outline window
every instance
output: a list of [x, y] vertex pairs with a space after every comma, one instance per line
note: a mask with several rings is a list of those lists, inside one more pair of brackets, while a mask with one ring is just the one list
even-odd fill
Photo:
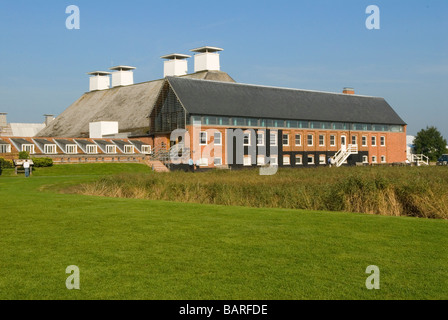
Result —
[[129, 154], [134, 153], [134, 147], [130, 145], [125, 145], [124, 148], [124, 153], [125, 153]]
[[264, 146], [264, 134], [263, 132], [259, 132], [258, 134], [257, 132], [257, 145], [260, 146]]
[[368, 163], [368, 156], [363, 156], [362, 159], [363, 159], [363, 163]]
[[367, 146], [367, 137], [366, 136], [362, 136], [362, 146]]
[[91, 154], [95, 154], [99, 153], [97, 151], [97, 146], [95, 145], [87, 145], [86, 149], [86, 153]]
[[251, 134], [249, 133], [244, 133], [244, 141], [243, 139], [244, 143], [243, 142], [244, 146], [250, 146], [251, 144]]
[[303, 164], [302, 159], [302, 155], [296, 155], [295, 160], [296, 158], [295, 164], [297, 165], [301, 165]]
[[206, 158], [203, 158], [199, 159], [199, 166], [208, 166], [208, 159]]
[[284, 155], [283, 158], [283, 165], [290, 165], [290, 156], [288, 155]]
[[203, 131], [201, 133], [200, 131], [200, 136], [199, 141], [200, 139], [200, 145], [206, 145], [207, 143], [207, 132]]
[[301, 141], [301, 134], [296, 134], [295, 137], [295, 145], [297, 146], [301, 146], [302, 142]]
[[376, 146], [376, 136], [372, 136], [371, 140], [372, 144], [372, 146]]
[[380, 138], [380, 142], [381, 146], [385, 146], [386, 142], [385, 140], [385, 136], [381, 136]]
[[335, 135], [330, 135], [330, 146], [336, 146], [336, 139]]
[[308, 155], [307, 159], [307, 163], [310, 164], [314, 164], [314, 155]]
[[377, 161], [377, 157], [376, 156], [372, 156], [372, 163], [376, 163]]
[[11, 145], [5, 144], [0, 144], [0, 153], [10, 153], [11, 151]]
[[263, 155], [258, 155], [257, 158], [257, 165], [261, 166], [265, 165], [265, 156]]
[[66, 145], [66, 153], [69, 154], [75, 154], [79, 153], [77, 151], [77, 146], [75, 145]]
[[215, 132], [214, 135], [214, 145], [222, 145], [222, 136], [221, 132]]
[[357, 137], [358, 136], [354, 135], [352, 137], [352, 145], [357, 145]]
[[219, 166], [222, 165], [222, 158], [214, 158], [214, 164], [215, 166]]
[[244, 155], [244, 160], [243, 165], [246, 166], [251, 166], [252, 162], [251, 164], [251, 157], [250, 155], [246, 155], [245, 157]]
[[313, 136], [312, 134], [308, 134], [307, 139], [308, 146], [313, 146]]
[[28, 152], [30, 154], [34, 154], [34, 148], [35, 146], [31, 144], [25, 144], [23, 145], [22, 146], [22, 151]]
[[141, 150], [142, 153], [145, 154], [151, 154], [151, 145], [142, 145]]
[[270, 164], [273, 165], [278, 165], [278, 156], [276, 155], [271, 155], [270, 158]]
[[325, 135], [319, 135], [319, 146], [325, 146]]
[[386, 163], [386, 157], [385, 156], [381, 156], [381, 163]]
[[289, 134], [283, 134], [283, 138], [282, 140], [283, 146], [289, 146]]
[[56, 145], [52, 144], [47, 144], [45, 145], [44, 146], [44, 153], [47, 154], [55, 154], [57, 153], [56, 149]]
[[113, 154], [117, 153], [116, 152], [116, 146], [111, 145], [107, 145], [106, 148], [106, 153]]
[[320, 155], [319, 158], [319, 164], [324, 165], [326, 164], [326, 156], [324, 155]]
[[270, 135], [270, 145], [273, 146], [277, 146], [277, 132], [271, 132]]

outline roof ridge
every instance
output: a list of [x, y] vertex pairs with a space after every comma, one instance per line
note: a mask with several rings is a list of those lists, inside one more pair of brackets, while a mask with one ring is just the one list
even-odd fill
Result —
[[[206, 80], [202, 79], [192, 78], [183, 77], [182, 80], [187, 80], [198, 81], [209, 82], [207, 83], [213, 82], [223, 84], [228, 84], [244, 86], [253, 87], [268, 88], [272, 89], [287, 90], [296, 91], [311, 92], [318, 93], [331, 94], [345, 96], [351, 97], [350, 96], [370, 98], [385, 99], [382, 97], [370, 96], [366, 95], [352, 94], [347, 94], [335, 92], [321, 91], [317, 90], [303, 89], [284, 87], [273, 86], [263, 85], [252, 84], [236, 82], [229, 82], [214, 80]], [[181, 79], [178, 77], [166, 77], [168, 78]]]

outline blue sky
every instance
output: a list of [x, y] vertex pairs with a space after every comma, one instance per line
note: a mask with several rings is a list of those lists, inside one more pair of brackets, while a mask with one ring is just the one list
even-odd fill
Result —
[[[384, 97], [408, 124], [408, 134], [415, 134], [421, 129], [434, 124], [448, 139], [448, 0], [397, 1], [332, 0], [296, 1], [275, 0], [204, 1], [92, 0], [79, 1], [43, 0], [1, 0], [0, 8], [0, 112], [7, 112], [9, 122], [42, 122], [44, 113], [59, 114], [89, 89], [87, 71], [105, 70], [114, 65], [124, 64], [138, 67], [134, 74], [135, 83], [163, 78], [163, 62], [159, 56], [175, 52], [188, 54], [190, 49], [205, 45], [222, 47], [226, 50], [221, 53], [221, 69], [231, 75], [237, 82], [326, 91], [339, 92], [346, 86], [354, 87], [358, 94]], [[80, 10], [81, 30], [68, 30], [64, 24], [68, 15], [65, 11], [68, 5], [77, 5]], [[380, 30], [368, 30], [364, 24], [368, 16], [365, 12], [368, 5], [377, 5], [380, 9]], [[189, 60], [189, 70], [193, 71], [193, 60]]]

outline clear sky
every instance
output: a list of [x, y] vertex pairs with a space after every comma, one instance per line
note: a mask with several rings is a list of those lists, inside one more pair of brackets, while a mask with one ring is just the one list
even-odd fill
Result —
[[[408, 134], [415, 134], [421, 129], [434, 124], [448, 139], [448, 0], [314, 0], [302, 1], [298, 0], [178, 1], [129, 0], [125, 1], [103, 0], [0, 0], [0, 112], [8, 112], [8, 122], [43, 122], [43, 114], [48, 113], [58, 115], [88, 90], [88, 72], [123, 64], [137, 67], [134, 74], [135, 83], [163, 78], [163, 62], [159, 57], [173, 52], [188, 54], [190, 49], [206, 45], [225, 48], [221, 55], [221, 70], [230, 74], [237, 82], [326, 91], [339, 92], [346, 86], [354, 87], [357, 94], [384, 97], [408, 125]], [[366, 29], [366, 7], [376, 4], [380, 10], [380, 30]], [[66, 29], [66, 8], [71, 4], [80, 8], [80, 30]], [[190, 58], [188, 70], [193, 71], [193, 62]]]

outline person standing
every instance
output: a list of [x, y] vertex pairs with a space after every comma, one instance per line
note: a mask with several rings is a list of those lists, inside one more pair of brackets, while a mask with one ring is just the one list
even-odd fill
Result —
[[193, 159], [190, 158], [189, 161], [189, 168], [191, 172], [194, 172], [194, 163]]
[[23, 167], [25, 170], [25, 177], [28, 178], [30, 174], [30, 162], [29, 164], [28, 160], [25, 160], [24, 164], [23, 162]]

